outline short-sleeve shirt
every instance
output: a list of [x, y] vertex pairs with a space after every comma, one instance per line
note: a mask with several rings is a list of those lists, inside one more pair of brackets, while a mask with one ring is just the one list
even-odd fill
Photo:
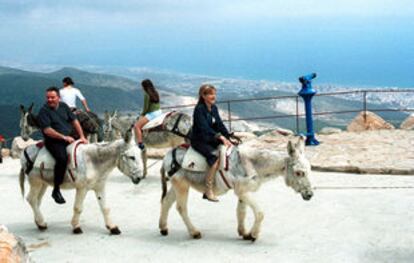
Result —
[[85, 99], [80, 90], [74, 87], [70, 86], [71, 87], [64, 88], [59, 90], [61, 101], [65, 103], [70, 107], [72, 108], [76, 108], [76, 98], [80, 98], [78, 99], [82, 101], [85, 100]]
[[56, 110], [51, 108], [45, 103], [40, 110], [37, 118], [39, 126], [42, 131], [46, 128], [52, 128], [58, 132], [66, 136], [70, 135], [72, 131], [72, 122], [77, 118], [70, 109], [68, 105], [62, 102], [60, 102]]

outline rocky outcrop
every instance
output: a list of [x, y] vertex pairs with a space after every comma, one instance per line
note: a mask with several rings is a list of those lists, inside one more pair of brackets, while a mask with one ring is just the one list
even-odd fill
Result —
[[23, 140], [22, 137], [18, 136], [19, 137], [15, 137], [12, 142], [11, 153], [11, 157], [17, 159], [18, 157], [19, 159], [22, 152], [27, 146], [35, 144], [38, 142], [30, 138], [26, 141]]
[[386, 121], [376, 114], [372, 112], [366, 111], [368, 112], [360, 112], [352, 121], [347, 127], [347, 131], [352, 132], [359, 132], [369, 130], [393, 129], [394, 129], [394, 126]]
[[[344, 132], [327, 135], [318, 135], [317, 138], [320, 143], [318, 146], [306, 146], [305, 155], [309, 158], [313, 170], [357, 173], [384, 174], [414, 175], [414, 167], [413, 163], [414, 157], [414, 133], [411, 131], [395, 129], [396, 130], [383, 130], [359, 132]], [[253, 139], [245, 144], [258, 149], [266, 149], [282, 151], [286, 151], [287, 143], [290, 140], [298, 140], [293, 136], [262, 136], [254, 140]]]
[[342, 132], [342, 130], [338, 128], [329, 127], [325, 127], [321, 129], [318, 134], [321, 134], [326, 135], [338, 133]]
[[30, 260], [27, 249], [23, 241], [11, 233], [9, 233], [6, 227], [0, 224], [0, 263], [7, 263], [11, 262], [15, 263], [22, 262], [30, 262]]
[[414, 130], [414, 114], [412, 114], [406, 118], [402, 123], [400, 126], [401, 129], [410, 130]]

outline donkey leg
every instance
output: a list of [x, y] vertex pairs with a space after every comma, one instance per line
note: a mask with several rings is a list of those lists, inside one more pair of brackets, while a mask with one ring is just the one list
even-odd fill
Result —
[[176, 207], [182, 218], [185, 224], [190, 235], [195, 239], [200, 239], [201, 237], [201, 233], [192, 224], [188, 215], [187, 206], [189, 187], [189, 183], [182, 179], [177, 179], [177, 177], [173, 177], [172, 182], [173, 187], [175, 191], [176, 197], [177, 202]]
[[142, 153], [141, 157], [142, 155], [143, 169], [144, 169], [143, 174], [143, 178], [146, 178], [147, 174], [147, 151], [145, 148], [142, 152]]
[[74, 206], [73, 210], [74, 210], [73, 216], [72, 219], [71, 224], [73, 228], [73, 233], [75, 234], [79, 234], [83, 233], [82, 229], [81, 229], [79, 220], [83, 209], [83, 203], [87, 193], [87, 190], [84, 188], [77, 188], [76, 190], [76, 194]]
[[238, 232], [239, 236], [244, 236], [246, 235], [245, 226], [246, 208], [246, 203], [239, 199], [237, 207], [237, 214], [238, 228]]
[[250, 231], [250, 234], [244, 235], [243, 238], [247, 240], [255, 241], [258, 237], [260, 230], [261, 224], [264, 218], [264, 215], [260, 208], [257, 204], [249, 195], [246, 194], [241, 197], [242, 201], [246, 203], [252, 210], [254, 215], [254, 223]]
[[160, 214], [159, 225], [160, 233], [163, 235], [168, 235], [168, 229], [167, 224], [169, 211], [171, 207], [176, 200], [175, 190], [171, 187], [164, 198], [161, 201], [161, 210]]
[[101, 211], [103, 215], [106, 228], [110, 231], [110, 233], [114, 235], [118, 235], [122, 233], [118, 227], [119, 226], [114, 225], [110, 217], [110, 209], [111, 208], [107, 207], [106, 201], [106, 197], [105, 186], [95, 189], [95, 194], [100, 207]]
[[30, 190], [26, 198], [32, 209], [34, 214], [34, 219], [36, 226], [37, 224], [38, 229], [42, 231], [47, 229], [47, 225], [44, 221], [43, 215], [42, 214], [40, 210], [40, 201], [39, 196], [44, 194], [44, 191], [42, 194], [43, 188], [43, 183], [38, 181], [33, 180], [29, 180], [30, 186]]

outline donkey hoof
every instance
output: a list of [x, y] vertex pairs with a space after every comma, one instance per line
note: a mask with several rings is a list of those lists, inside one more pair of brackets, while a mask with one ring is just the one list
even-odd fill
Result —
[[48, 226], [47, 228], [47, 224], [42, 225], [37, 223], [36, 223], [38, 230], [43, 231], [47, 230]]
[[115, 228], [111, 228], [110, 231], [111, 235], [120, 235], [121, 233], [120, 229], [117, 227], [113, 227]]
[[73, 234], [82, 234], [83, 232], [81, 228], [79, 227], [77, 227], [73, 229]]
[[160, 230], [161, 235], [166, 236], [168, 235], [168, 229], [163, 229], [165, 230]]
[[201, 239], [202, 237], [201, 233], [199, 232], [192, 234], [193, 239]]
[[245, 234], [247, 235], [243, 235], [243, 239], [245, 240], [249, 240], [253, 242], [256, 241], [256, 237], [253, 237], [252, 234]]

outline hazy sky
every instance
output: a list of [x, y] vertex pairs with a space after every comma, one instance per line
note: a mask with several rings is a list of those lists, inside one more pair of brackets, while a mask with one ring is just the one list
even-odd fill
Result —
[[321, 82], [344, 84], [414, 86], [414, 0], [348, 0], [232, 1], [177, 1], [135, 1], [129, 0], [107, 1], [97, 0], [57, 1], [35, 0], [31, 1], [15, 0], [0, 0], [0, 63], [4, 65], [16, 63], [74, 65], [131, 66], [169, 69], [182, 72], [221, 76], [290, 81], [296, 81], [298, 75], [310, 72], [317, 72]]

